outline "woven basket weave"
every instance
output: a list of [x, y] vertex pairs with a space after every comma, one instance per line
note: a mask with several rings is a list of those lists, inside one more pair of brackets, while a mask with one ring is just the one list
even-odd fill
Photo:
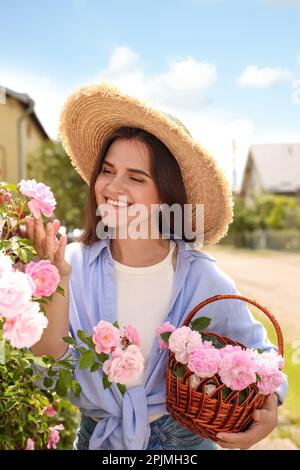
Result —
[[[202, 379], [196, 390], [188, 383], [189, 377], [194, 374], [184, 365], [185, 371], [183, 376], [180, 380], [174, 372], [180, 363], [176, 361], [174, 353], [170, 352], [168, 362], [166, 376], [166, 406], [168, 411], [178, 422], [191, 431], [203, 437], [215, 440], [217, 432], [234, 432], [245, 431], [251, 423], [254, 410], [262, 407], [267, 399], [266, 395], [260, 394], [256, 384], [252, 384], [246, 389], [246, 393], [241, 391], [233, 391], [224, 399], [222, 392], [226, 386], [222, 384], [218, 375]], [[245, 301], [255, 306], [268, 316], [276, 330], [278, 345], [278, 352], [283, 356], [284, 352], [282, 332], [276, 319], [270, 312], [255, 301], [243, 296], [227, 294], [229, 295], [217, 295], [207, 299], [196, 306], [188, 315], [182, 326], [188, 326], [196, 313], [205, 306], [218, 300], [227, 299], [236, 299]], [[208, 335], [216, 339], [223, 344], [239, 345], [245, 350], [245, 346], [226, 337], [205, 331], [204, 338]], [[216, 390], [209, 396], [206, 392], [207, 382], [215, 384]]]

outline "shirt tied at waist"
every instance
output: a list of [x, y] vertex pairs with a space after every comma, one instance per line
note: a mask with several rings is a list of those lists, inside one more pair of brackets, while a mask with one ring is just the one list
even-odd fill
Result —
[[89, 450], [143, 450], [147, 448], [150, 435], [150, 427], [148, 422], [147, 407], [147, 400], [145, 390], [141, 385], [137, 387], [129, 388], [123, 396], [123, 405], [119, 410], [122, 415], [115, 416], [111, 415], [103, 418], [97, 423], [90, 439], [89, 446]]

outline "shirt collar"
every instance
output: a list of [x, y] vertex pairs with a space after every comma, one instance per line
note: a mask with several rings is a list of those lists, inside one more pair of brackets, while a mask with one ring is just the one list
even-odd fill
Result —
[[[89, 250], [89, 264], [92, 264], [102, 251], [106, 249], [110, 258], [111, 258], [110, 243], [110, 237], [108, 236], [107, 238], [99, 240], [90, 245]], [[206, 253], [200, 252], [194, 249], [192, 244], [190, 244], [181, 239], [173, 239], [177, 243], [178, 249], [178, 256], [184, 256], [188, 258], [199, 256], [203, 256], [210, 258]]]

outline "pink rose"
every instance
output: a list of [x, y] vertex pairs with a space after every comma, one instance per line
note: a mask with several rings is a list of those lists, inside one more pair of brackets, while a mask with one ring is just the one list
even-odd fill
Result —
[[209, 345], [208, 346], [204, 346], [200, 344], [200, 345], [195, 348], [190, 355], [188, 367], [191, 371], [196, 373], [200, 377], [211, 377], [218, 372], [219, 366], [221, 360], [221, 356], [219, 350]]
[[39, 311], [39, 304], [36, 302], [30, 302], [27, 307], [27, 308], [14, 317], [6, 318], [3, 328], [4, 334], [4, 338], [9, 341], [13, 347], [19, 348], [30, 347], [39, 341], [43, 333], [43, 330], [47, 327], [48, 321], [47, 317]]
[[32, 294], [35, 288], [34, 282], [32, 280], [27, 274], [17, 270], [7, 271], [1, 278], [0, 287], [0, 314], [7, 318], [14, 317], [19, 309], [23, 310], [26, 306], [31, 300]]
[[242, 390], [251, 384], [256, 382], [256, 377], [257, 365], [254, 360], [252, 351], [244, 350], [238, 348], [230, 349], [228, 347], [227, 353], [223, 353], [219, 368], [219, 374], [222, 381], [225, 385], [233, 390]]
[[49, 417], [53, 417], [57, 415], [57, 413], [53, 406], [54, 405], [49, 405], [48, 407], [43, 409], [42, 412], [42, 414], [44, 414], [48, 416]]
[[100, 321], [93, 329], [93, 336], [92, 338], [95, 345], [96, 352], [100, 354], [103, 353], [111, 353], [112, 350], [116, 348], [119, 344], [120, 339], [119, 330], [110, 323], [106, 321]]
[[64, 429], [64, 425], [62, 424], [49, 428], [50, 434], [49, 438], [48, 439], [47, 448], [49, 449], [54, 448], [54, 449], [56, 448], [56, 444], [59, 442], [60, 438], [59, 433], [58, 431]]
[[159, 348], [162, 349], [168, 349], [169, 347], [168, 343], [163, 340], [160, 335], [163, 333], [168, 332], [172, 332], [176, 330], [176, 327], [171, 324], [168, 322], [164, 322], [163, 324], [158, 326], [156, 330], [156, 334], [159, 338], [160, 339], [159, 344]]
[[29, 180], [23, 180], [19, 184], [19, 189], [21, 193], [27, 196], [33, 198], [29, 201], [28, 206], [35, 218], [40, 218], [41, 211], [46, 217], [51, 217], [56, 206], [56, 202], [53, 193], [49, 187], [42, 183], [37, 183], [35, 179]]
[[171, 351], [175, 353], [176, 360], [182, 364], [187, 364], [191, 353], [195, 347], [202, 344], [202, 339], [200, 334], [196, 331], [191, 330], [189, 327], [184, 326], [179, 328], [172, 333], [169, 339], [169, 347]]
[[49, 296], [53, 294], [56, 290], [60, 280], [59, 270], [48, 260], [42, 260], [37, 262], [30, 262], [28, 265], [27, 263], [25, 272], [32, 278], [34, 282], [36, 287], [33, 293], [33, 295], [40, 298], [44, 296]]
[[105, 361], [103, 365], [103, 369], [104, 373], [108, 375], [108, 381], [126, 385], [136, 378], [142, 373], [144, 366], [144, 359], [139, 349], [136, 345], [131, 345], [123, 352], [119, 347], [112, 355], [113, 359]]
[[140, 337], [138, 332], [134, 327], [130, 325], [126, 325], [124, 328], [124, 335], [125, 339], [127, 339], [130, 344], [134, 344], [138, 346], [139, 347], [141, 346], [141, 342]]
[[30, 438], [27, 439], [27, 444], [25, 450], [34, 450], [34, 440]]
[[0, 278], [5, 274], [10, 271], [12, 270], [12, 261], [9, 256], [6, 256], [1, 250], [0, 253]]
[[258, 383], [258, 388], [260, 392], [264, 395], [273, 394], [277, 389], [283, 382], [283, 374], [279, 369], [284, 366], [284, 361], [283, 357], [276, 352], [272, 351], [273, 352], [265, 352], [261, 354], [257, 354], [258, 369], [257, 372], [261, 380]]

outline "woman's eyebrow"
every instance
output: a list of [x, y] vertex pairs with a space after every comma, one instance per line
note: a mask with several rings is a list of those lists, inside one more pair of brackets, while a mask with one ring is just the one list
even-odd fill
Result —
[[[141, 169], [127, 168], [127, 171], [136, 173], [141, 174], [147, 176], [147, 177], [152, 179], [152, 178], [149, 174], [142, 170]], [[114, 168], [116, 167], [110, 162], [106, 160], [105, 159], [102, 163]]]

